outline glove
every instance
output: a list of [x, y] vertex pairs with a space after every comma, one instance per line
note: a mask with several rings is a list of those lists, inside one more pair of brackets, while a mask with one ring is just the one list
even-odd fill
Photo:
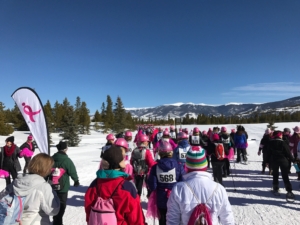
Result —
[[74, 187], [78, 187], [80, 185], [79, 181], [75, 181], [74, 183]]
[[261, 151], [258, 151], [258, 155], [260, 156], [261, 155]]

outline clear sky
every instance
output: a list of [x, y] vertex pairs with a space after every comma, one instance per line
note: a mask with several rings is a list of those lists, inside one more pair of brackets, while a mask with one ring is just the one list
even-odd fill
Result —
[[0, 0], [0, 73], [1, 83], [0, 100], [8, 108], [12, 108], [14, 103], [11, 95], [18, 87], [27, 86], [35, 89], [44, 104], [48, 100], [53, 104], [57, 100], [61, 103], [66, 96], [73, 105], [79, 95], [93, 114], [96, 109], [100, 110], [102, 102], [106, 101], [108, 93], [114, 102], [119, 94], [126, 108], [137, 107], [150, 107], [179, 102], [204, 103], [210, 105], [219, 105], [231, 102], [248, 103], [260, 103], [281, 100], [300, 95], [300, 0], [294, 0], [158, 0], [47, 0]]

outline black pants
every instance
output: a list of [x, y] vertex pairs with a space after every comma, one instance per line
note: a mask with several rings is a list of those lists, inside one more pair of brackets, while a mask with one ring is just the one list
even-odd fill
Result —
[[167, 209], [158, 208], [158, 210], [160, 214], [159, 225], [166, 225], [166, 219]]
[[241, 160], [241, 153], [242, 155], [243, 161], [247, 161], [247, 156], [246, 149], [242, 148], [237, 148], [237, 162], [240, 162]]
[[12, 176], [13, 181], [14, 180], [16, 179], [18, 174], [16, 170], [13, 168], [4, 168], [4, 171], [5, 169], [8, 173], [9, 171], [9, 176], [5, 178], [6, 182], [6, 186], [9, 186], [7, 185], [11, 184], [11, 180], [10, 176]]
[[292, 186], [290, 182], [288, 174], [289, 170], [289, 164], [287, 160], [285, 159], [278, 161], [274, 161], [272, 162], [273, 178], [273, 189], [278, 190], [279, 188], [279, 167], [281, 171], [281, 175], [285, 186], [286, 191], [292, 191]]
[[206, 157], [208, 165], [208, 168], [210, 168], [210, 156], [207, 155]]
[[224, 159], [223, 174], [227, 176], [228, 175], [230, 175], [230, 163], [228, 159], [226, 158]]
[[141, 175], [137, 175], [136, 177], [135, 175], [135, 183], [137, 190], [139, 196], [141, 196], [142, 193], [143, 183], [145, 179], [145, 175], [139, 176]]
[[23, 173], [27, 173], [27, 169], [30, 161], [31, 159], [31, 157], [24, 157], [25, 161], [25, 167], [24, 165]]
[[63, 225], [63, 216], [65, 212], [67, 199], [68, 195], [68, 192], [64, 193], [61, 193], [57, 192], [57, 194], [60, 200], [60, 208], [59, 213], [55, 216], [53, 218], [53, 225]]
[[212, 165], [213, 173], [214, 181], [220, 183], [222, 185], [223, 185], [222, 180], [223, 168], [225, 163], [226, 162], [222, 161], [215, 162], [213, 160]]

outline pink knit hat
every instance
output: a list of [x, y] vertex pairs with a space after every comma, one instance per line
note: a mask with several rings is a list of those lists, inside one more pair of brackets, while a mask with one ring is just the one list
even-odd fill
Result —
[[293, 127], [294, 132], [296, 133], [300, 133], [300, 129], [297, 125], [294, 129]]

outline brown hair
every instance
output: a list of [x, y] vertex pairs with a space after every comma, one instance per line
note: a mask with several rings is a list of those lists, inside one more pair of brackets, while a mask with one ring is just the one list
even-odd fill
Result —
[[28, 166], [28, 169], [29, 173], [33, 174], [37, 174], [43, 177], [45, 177], [49, 175], [54, 164], [54, 161], [51, 156], [48, 155], [44, 153], [40, 153], [38, 154], [32, 158]]

